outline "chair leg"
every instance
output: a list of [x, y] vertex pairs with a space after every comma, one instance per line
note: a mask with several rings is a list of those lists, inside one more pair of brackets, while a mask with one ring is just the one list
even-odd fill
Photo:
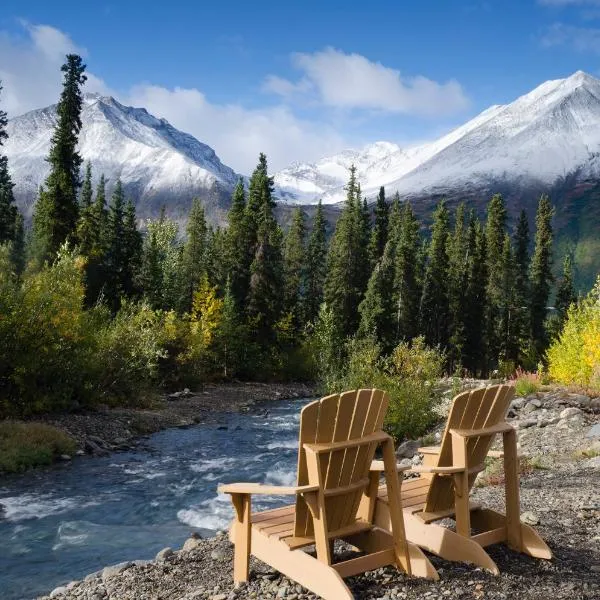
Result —
[[[408, 542], [416, 545], [433, 554], [450, 561], [472, 563], [489, 571], [496, 576], [500, 573], [496, 564], [480, 545], [468, 538], [462, 536], [446, 528], [432, 523], [426, 524], [418, 516], [404, 510], [404, 525]], [[375, 525], [389, 531], [389, 512], [386, 502], [378, 500], [375, 513]]]
[[239, 583], [248, 581], [249, 571], [249, 563], [251, 548], [251, 500], [249, 494], [231, 494], [232, 500], [235, 510], [235, 518], [232, 528], [234, 548], [234, 582]]
[[354, 596], [342, 578], [334, 568], [301, 550], [292, 550], [283, 542], [274, 538], [270, 538], [253, 529], [252, 534], [252, 554], [256, 557], [325, 600], [354, 600]]
[[[521, 542], [519, 547], [515, 547], [507, 537], [507, 542], [510, 548], [516, 551], [524, 553], [533, 557], [550, 560], [552, 557], [552, 552], [545, 542], [533, 528], [525, 524], [519, 522], [519, 535]], [[507, 526], [507, 516], [491, 509], [480, 509], [472, 512], [473, 524], [475, 528], [486, 530]]]

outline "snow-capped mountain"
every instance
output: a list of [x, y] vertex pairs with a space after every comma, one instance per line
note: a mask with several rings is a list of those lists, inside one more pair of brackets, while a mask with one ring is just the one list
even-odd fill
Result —
[[[286, 200], [298, 202], [315, 202], [319, 198], [328, 203], [338, 202], [344, 198], [343, 185], [347, 177], [342, 166], [355, 161], [364, 194], [373, 196], [380, 185], [385, 185], [388, 194], [397, 191], [406, 196], [436, 195], [488, 186], [492, 182], [503, 182], [520, 186], [551, 186], [564, 177], [575, 174], [581, 178], [600, 177], [600, 80], [580, 71], [567, 78], [549, 81], [509, 104], [492, 106], [470, 121], [436, 141], [404, 150], [382, 141], [357, 153], [349, 151], [322, 160], [312, 165], [295, 165], [277, 174], [274, 179], [286, 193]], [[339, 166], [333, 178], [331, 165]]]
[[[199, 196], [204, 200], [212, 219], [219, 220], [219, 213], [227, 207], [230, 192], [238, 177], [232, 169], [222, 163], [212, 148], [200, 142], [192, 136], [176, 129], [165, 120], [150, 115], [145, 109], [125, 106], [111, 97], [104, 97], [94, 94], [86, 94], [81, 116], [82, 126], [79, 141], [79, 150], [84, 160], [91, 160], [95, 181], [104, 172], [109, 190], [119, 177], [122, 181], [126, 194], [136, 201], [140, 218], [153, 215], [163, 203], [167, 206], [167, 212], [176, 218], [185, 219], [193, 196]], [[18, 202], [29, 216], [39, 187], [44, 181], [49, 169], [46, 159], [56, 119], [56, 105], [32, 111], [10, 120], [8, 126], [9, 140], [3, 148], [8, 156]]]

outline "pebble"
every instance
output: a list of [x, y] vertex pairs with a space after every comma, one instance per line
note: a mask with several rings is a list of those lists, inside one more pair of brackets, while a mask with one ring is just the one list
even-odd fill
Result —
[[164, 562], [168, 559], [174, 555], [174, 552], [170, 547], [166, 547], [157, 553], [155, 560], [158, 562]]
[[583, 415], [582, 414], [582, 410], [578, 408], [574, 407], [568, 407], [563, 410], [559, 415], [561, 419], [569, 419], [575, 416]]

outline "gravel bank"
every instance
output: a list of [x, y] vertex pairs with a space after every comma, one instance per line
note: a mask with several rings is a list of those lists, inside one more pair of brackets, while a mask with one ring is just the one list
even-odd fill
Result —
[[[447, 562], [432, 556], [432, 561], [440, 574], [440, 581], [435, 583], [407, 577], [392, 568], [381, 569], [348, 580], [356, 598], [390, 600], [395, 598], [410, 599], [511, 599], [598, 600], [600, 595], [600, 410], [598, 403], [586, 397], [558, 392], [536, 394], [513, 402], [512, 421], [519, 429], [521, 454], [527, 457], [527, 468], [521, 479], [522, 518], [535, 526], [553, 550], [555, 558], [550, 562], [533, 559], [510, 551], [501, 544], [488, 549], [502, 572], [498, 578], [471, 566]], [[249, 584], [234, 590], [232, 583], [232, 548], [225, 534], [209, 539], [189, 538], [180, 551], [162, 550], [154, 561], [114, 565], [55, 591], [46, 597], [64, 600], [217, 600], [279, 598], [295, 600], [316, 598], [258, 561], [252, 560], [252, 574]], [[501, 508], [503, 504], [503, 489], [501, 485], [486, 485], [476, 489], [475, 496], [489, 505]]]
[[221, 413], [249, 410], [250, 406], [257, 402], [279, 400], [289, 398], [309, 397], [315, 394], [314, 387], [302, 383], [274, 384], [248, 383], [206, 385], [199, 392], [182, 391], [166, 396], [155, 402], [153, 408], [118, 408], [100, 407], [95, 410], [69, 414], [49, 415], [36, 419], [59, 428], [76, 439], [79, 445], [79, 454], [90, 454], [101, 455], [111, 451], [130, 449], [144, 436], [170, 427], [185, 427], [200, 423], [215, 422]]

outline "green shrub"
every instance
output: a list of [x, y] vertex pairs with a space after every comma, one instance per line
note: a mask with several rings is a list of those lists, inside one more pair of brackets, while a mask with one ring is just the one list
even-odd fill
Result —
[[425, 345], [423, 338], [419, 337], [413, 340], [411, 344], [403, 342], [396, 347], [389, 357], [381, 356], [379, 345], [370, 339], [352, 339], [347, 343], [345, 367], [336, 378], [331, 376], [323, 384], [327, 392], [332, 393], [344, 390], [375, 387], [386, 391], [391, 397], [385, 423], [386, 430], [398, 440], [418, 437], [427, 431], [435, 422], [437, 418], [434, 410], [440, 399], [436, 391], [436, 385], [442, 374], [444, 358], [440, 352]]
[[45, 424], [10, 421], [0, 422], [0, 472], [10, 473], [23, 471], [31, 467], [50, 464], [59, 456], [65, 454], [71, 455], [75, 452], [77, 445], [74, 439], [56, 428]]

